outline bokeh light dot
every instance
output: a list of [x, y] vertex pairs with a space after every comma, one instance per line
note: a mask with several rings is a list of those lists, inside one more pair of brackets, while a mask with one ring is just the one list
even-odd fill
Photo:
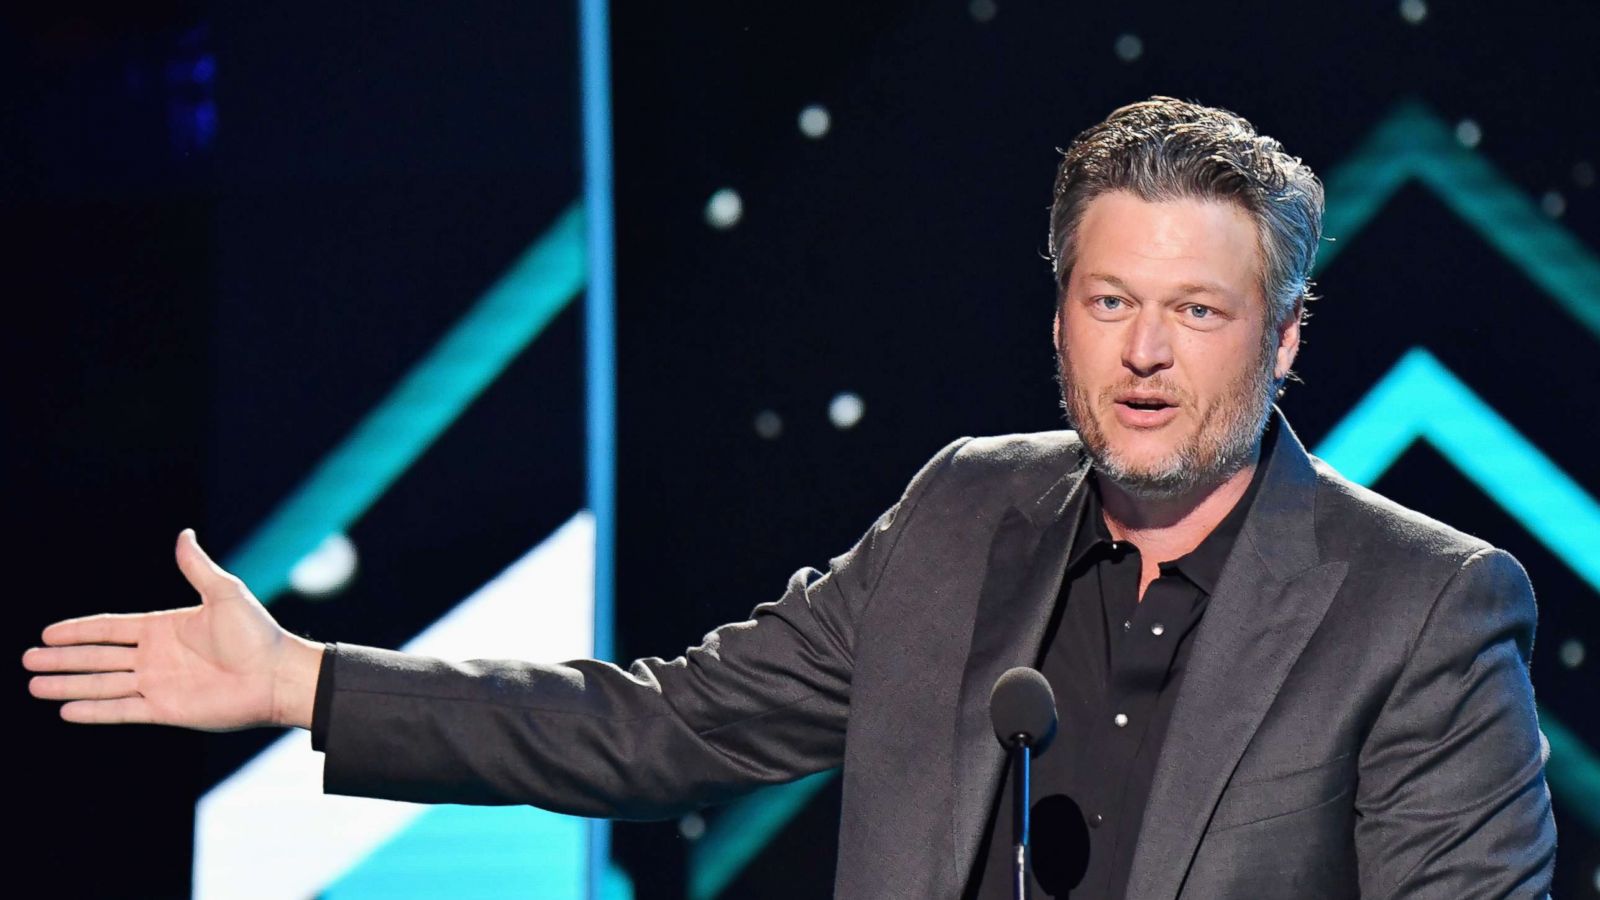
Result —
[[827, 135], [831, 127], [831, 116], [828, 110], [822, 105], [814, 104], [804, 108], [799, 115], [798, 123], [801, 131], [805, 136], [814, 140], [819, 139]]
[[1404, 20], [1413, 25], [1422, 24], [1428, 13], [1428, 9], [1424, 0], [1403, 0], [1399, 5], [1399, 13]]
[[1575, 639], [1569, 639], [1560, 645], [1559, 656], [1562, 664], [1569, 669], [1574, 669], [1583, 664], [1586, 655], [1586, 650], [1582, 642]]
[[782, 434], [783, 424], [781, 416], [773, 410], [768, 409], [760, 411], [755, 417], [753, 425], [758, 436], [765, 440], [774, 440]]
[[852, 392], [840, 392], [830, 403], [828, 412], [830, 420], [835, 427], [841, 430], [849, 429], [858, 424], [864, 413], [864, 403], [858, 395]]
[[968, 9], [970, 14], [974, 20], [980, 23], [988, 23], [994, 19], [998, 11], [997, 3], [993, 0], [971, 0]]
[[1565, 213], [1567, 204], [1565, 198], [1560, 192], [1552, 190], [1547, 192], [1541, 197], [1540, 205], [1545, 214], [1553, 218], [1558, 218]]
[[1467, 118], [1462, 120], [1456, 125], [1455, 133], [1457, 139], [1464, 147], [1475, 148], [1480, 144], [1483, 136], [1482, 127], [1473, 119]]
[[322, 599], [336, 594], [348, 585], [356, 572], [358, 560], [355, 547], [346, 535], [336, 533], [325, 538], [319, 546], [296, 563], [289, 573], [289, 584], [292, 589], [309, 598]]
[[1574, 182], [1581, 188], [1592, 188], [1596, 183], [1596, 167], [1588, 161], [1581, 161], [1573, 166], [1572, 177]]
[[706, 220], [712, 227], [724, 230], [730, 229], [739, 223], [743, 214], [742, 198], [733, 188], [723, 188], [712, 194], [706, 206], [705, 213]]
[[681, 836], [685, 839], [692, 842], [698, 840], [705, 835], [706, 823], [702, 815], [694, 811], [685, 815], [679, 820], [678, 829]]
[[1141, 38], [1134, 34], [1126, 33], [1119, 36], [1116, 40], [1114, 47], [1115, 52], [1118, 58], [1125, 62], [1133, 62], [1139, 59], [1143, 53], [1143, 43]]

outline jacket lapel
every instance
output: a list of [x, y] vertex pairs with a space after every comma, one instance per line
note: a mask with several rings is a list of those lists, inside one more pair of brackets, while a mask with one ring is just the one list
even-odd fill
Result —
[[961, 684], [952, 762], [954, 854], [953, 884], [964, 885], [972, 869], [1004, 768], [1005, 755], [990, 726], [989, 696], [996, 679], [1012, 666], [1034, 665], [1055, 602], [1082, 510], [1087, 459], [1081, 455], [1077, 465], [1037, 500], [1006, 510], [992, 540]]
[[1277, 431], [1264, 480], [1200, 625], [1157, 765], [1128, 884], [1128, 900], [1169, 900], [1177, 896], [1218, 799], [1291, 669], [1324, 616], [1345, 575], [1345, 562], [1319, 564], [1314, 527], [1315, 475], [1308, 454], [1278, 412], [1272, 422]]

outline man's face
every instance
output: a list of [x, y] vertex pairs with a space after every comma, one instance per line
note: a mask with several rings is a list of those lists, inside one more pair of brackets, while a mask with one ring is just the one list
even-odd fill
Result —
[[1137, 497], [1174, 497], [1220, 483], [1250, 461], [1274, 392], [1288, 372], [1299, 345], [1299, 316], [1290, 316], [1278, 333], [1267, 338], [1268, 316], [1258, 277], [1260, 254], [1256, 227], [1247, 212], [1228, 202], [1190, 200], [1150, 203], [1122, 190], [1098, 196], [1087, 206], [1076, 235], [1076, 259], [1055, 320], [1055, 339], [1064, 406], [1101, 473]]

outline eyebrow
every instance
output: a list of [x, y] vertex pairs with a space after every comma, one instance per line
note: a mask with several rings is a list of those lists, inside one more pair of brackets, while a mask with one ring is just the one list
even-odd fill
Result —
[[[1198, 293], [1209, 293], [1221, 296], [1228, 296], [1228, 292], [1219, 285], [1208, 282], [1187, 282], [1177, 286], [1176, 293], [1181, 296]], [[1089, 279], [1102, 281], [1130, 294], [1134, 293], [1127, 283], [1113, 275], [1098, 273], [1090, 273], [1085, 277]]]

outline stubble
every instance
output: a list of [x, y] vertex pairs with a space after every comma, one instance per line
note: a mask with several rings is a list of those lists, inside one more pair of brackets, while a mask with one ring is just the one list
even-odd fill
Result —
[[1139, 465], [1119, 454], [1107, 438], [1102, 416], [1114, 416], [1114, 398], [1127, 390], [1155, 390], [1174, 395], [1185, 412], [1192, 415], [1196, 408], [1194, 395], [1158, 375], [1145, 378], [1131, 377], [1108, 386], [1094, 399], [1074, 375], [1064, 338], [1057, 348], [1056, 376], [1066, 417], [1078, 433], [1099, 474], [1133, 496], [1148, 499], [1170, 499], [1224, 482], [1253, 458], [1273, 399], [1282, 383], [1274, 378], [1275, 346], [1263, 338], [1256, 363], [1241, 373], [1215, 402], [1201, 413], [1200, 422], [1181, 444], [1162, 459]]

